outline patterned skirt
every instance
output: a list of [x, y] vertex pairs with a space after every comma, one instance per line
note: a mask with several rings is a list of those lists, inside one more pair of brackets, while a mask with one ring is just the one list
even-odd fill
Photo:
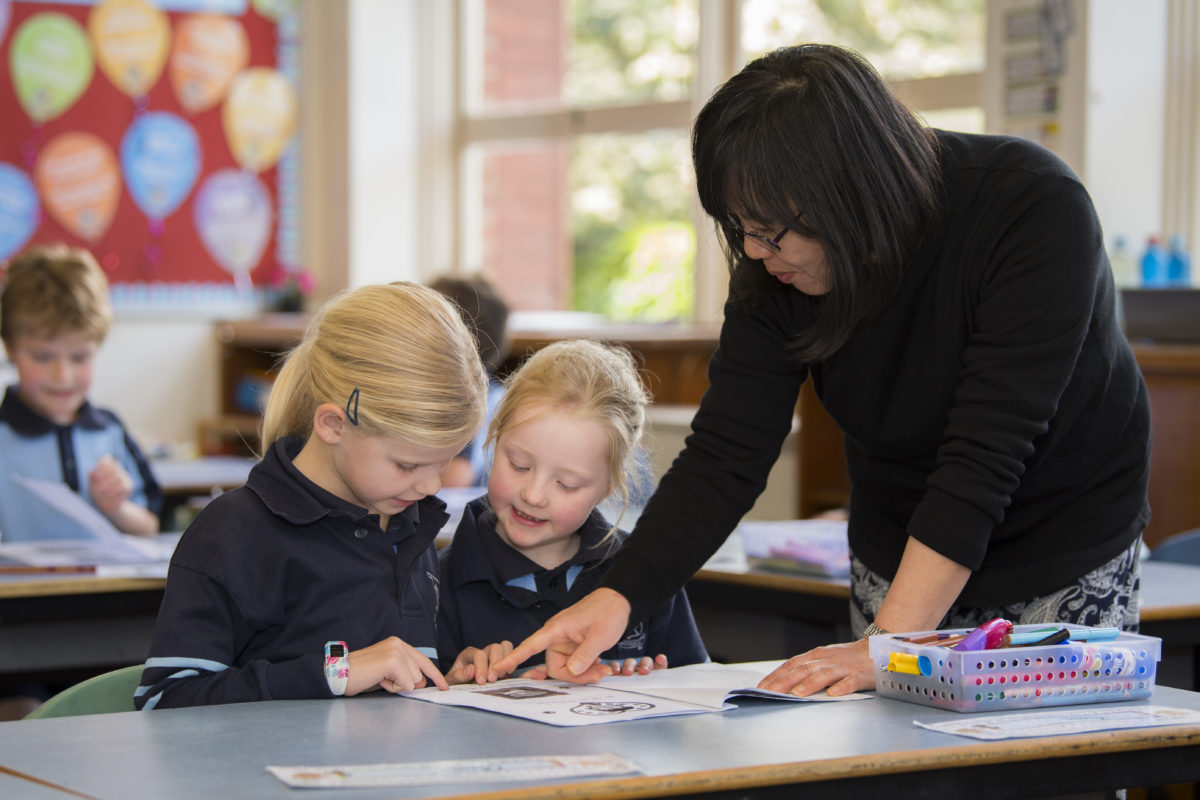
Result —
[[[1051, 593], [1009, 605], [989, 607], [952, 606], [938, 628], [972, 628], [996, 617], [1002, 617], [1016, 624], [1049, 623], [1067, 623], [1087, 626], [1116, 627], [1133, 632], [1139, 630], [1140, 576], [1139, 559], [1141, 543], [1140, 537], [1128, 549], [1109, 562], [1081, 577], [1078, 581]], [[851, 630], [854, 638], [860, 638], [869, 622], [873, 620], [890, 586], [890, 582], [870, 570], [852, 555], [851, 560], [851, 593], [850, 604]]]

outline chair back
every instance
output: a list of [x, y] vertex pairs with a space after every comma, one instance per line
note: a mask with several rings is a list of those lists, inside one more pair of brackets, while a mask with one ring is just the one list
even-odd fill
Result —
[[24, 718], [31, 719], [97, 714], [136, 710], [133, 699], [135, 689], [139, 684], [143, 666], [139, 664], [118, 669], [93, 677], [59, 692]]
[[1160, 541], [1150, 549], [1150, 560], [1200, 565], [1200, 528], [1175, 534]]

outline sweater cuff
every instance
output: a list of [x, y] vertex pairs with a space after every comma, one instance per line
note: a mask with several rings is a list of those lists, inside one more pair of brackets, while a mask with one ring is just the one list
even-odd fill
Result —
[[600, 583], [601, 587], [613, 589], [626, 598], [631, 607], [629, 622], [630, 626], [646, 619], [655, 608], [662, 602], [661, 591], [662, 576], [649, 565], [627, 558], [614, 560], [611, 568]]

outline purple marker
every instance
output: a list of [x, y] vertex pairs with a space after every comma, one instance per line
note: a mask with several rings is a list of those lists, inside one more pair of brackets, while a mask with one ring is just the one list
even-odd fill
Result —
[[1003, 618], [995, 618], [977, 627], [967, 634], [963, 640], [954, 645], [951, 649], [957, 651], [972, 651], [998, 648], [1003, 642], [1005, 636], [1011, 633], [1013, 626], [1011, 622]]

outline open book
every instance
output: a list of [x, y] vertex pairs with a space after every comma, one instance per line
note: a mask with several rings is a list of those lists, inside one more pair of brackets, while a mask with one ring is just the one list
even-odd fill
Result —
[[652, 717], [725, 711], [737, 707], [729, 700], [740, 697], [762, 698], [794, 702], [831, 702], [870, 698], [864, 693], [832, 698], [823, 693], [804, 698], [756, 689], [758, 683], [782, 661], [733, 664], [706, 663], [655, 671], [648, 675], [612, 676], [590, 685], [578, 685], [552, 679], [541, 680], [507, 679], [491, 684], [479, 685], [472, 683], [451, 686], [448, 692], [433, 687], [407, 692], [403, 696], [445, 705], [463, 706], [520, 717], [558, 726], [578, 726]]

